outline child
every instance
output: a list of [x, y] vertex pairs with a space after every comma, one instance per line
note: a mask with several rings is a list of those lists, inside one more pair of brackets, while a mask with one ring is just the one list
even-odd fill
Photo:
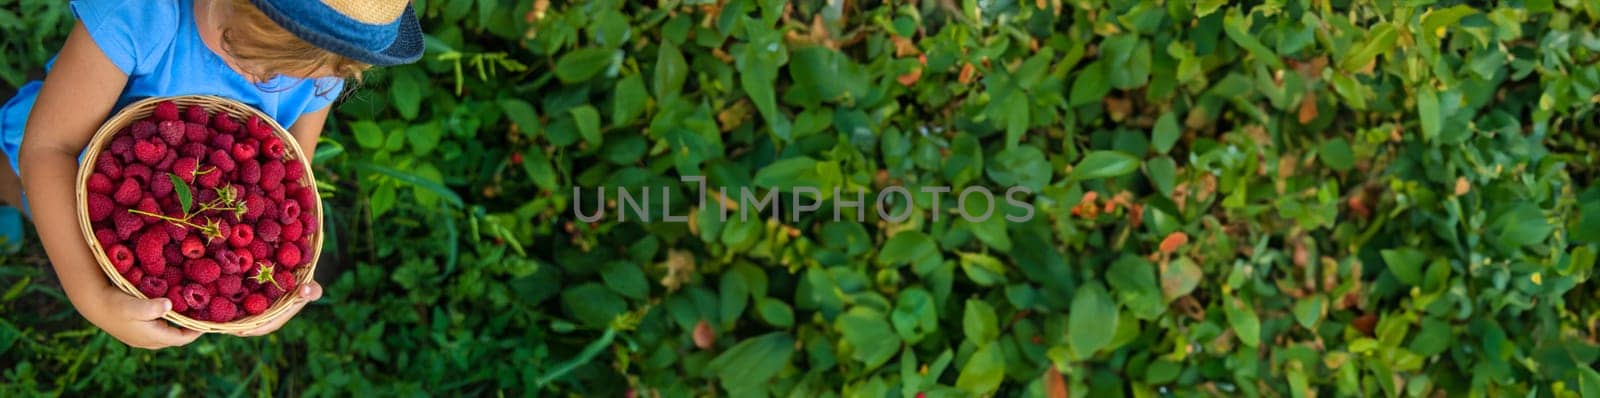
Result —
[[[142, 97], [202, 94], [225, 96], [255, 106], [289, 129], [306, 153], [313, 152], [330, 107], [348, 79], [358, 79], [367, 67], [411, 63], [422, 57], [422, 35], [409, 0], [75, 0], [70, 4], [78, 20], [62, 49], [48, 66], [45, 81], [28, 83], [0, 109], [0, 144], [12, 173], [0, 173], [0, 196], [32, 217], [49, 258], [72, 304], [86, 319], [130, 346], [152, 349], [189, 344], [200, 333], [172, 327], [159, 318], [173, 306], [166, 298], [138, 299], [113, 287], [96, 265], [78, 225], [74, 200], [79, 156], [101, 123], [123, 106]], [[320, 286], [310, 282], [297, 291], [291, 315], [322, 294]], [[272, 323], [239, 335], [258, 335], [273, 332], [291, 316], [284, 316]]]

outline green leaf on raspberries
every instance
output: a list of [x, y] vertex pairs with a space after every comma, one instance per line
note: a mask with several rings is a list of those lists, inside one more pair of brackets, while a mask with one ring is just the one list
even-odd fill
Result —
[[357, 142], [362, 148], [371, 149], [376, 149], [383, 146], [385, 138], [381, 127], [376, 123], [369, 121], [359, 121], [350, 123], [350, 128], [355, 136]]
[[788, 365], [796, 347], [794, 337], [784, 332], [773, 332], [740, 342], [710, 361], [706, 366], [717, 375], [721, 385], [730, 391], [730, 396], [745, 396], [762, 390], [750, 390], [762, 387]]
[[186, 217], [191, 212], [193, 203], [193, 198], [189, 187], [179, 176], [173, 173], [166, 173], [173, 186], [174, 192]]
[[955, 386], [974, 396], [983, 396], [991, 394], [998, 389], [1005, 376], [1006, 361], [1004, 351], [999, 344], [984, 344], [974, 353], [968, 357], [967, 361], [962, 367]]
[[555, 69], [556, 77], [564, 83], [576, 83], [588, 80], [606, 69], [607, 64], [611, 61], [614, 51], [603, 48], [583, 48], [569, 52], [558, 60]]
[[1261, 340], [1261, 328], [1260, 321], [1253, 306], [1253, 302], [1248, 302], [1228, 295], [1224, 300], [1224, 308], [1225, 316], [1234, 330], [1236, 335], [1245, 346], [1252, 347], [1257, 347]]
[[603, 143], [600, 128], [600, 120], [598, 112], [593, 106], [588, 105], [584, 105], [570, 110], [582, 138], [592, 147], [597, 147]]
[[1181, 136], [1181, 131], [1175, 113], [1171, 112], [1167, 112], [1158, 117], [1153, 128], [1151, 144], [1154, 150], [1160, 153], [1165, 154], [1174, 146]]
[[497, 101], [503, 112], [513, 121], [520, 132], [527, 137], [536, 137], [542, 130], [542, 126], [538, 118], [538, 114], [531, 104], [520, 99], [510, 98]]
[[1412, 286], [1417, 286], [1421, 284], [1422, 276], [1421, 268], [1427, 256], [1419, 250], [1408, 248], [1383, 250], [1380, 254], [1391, 273], [1403, 283]]

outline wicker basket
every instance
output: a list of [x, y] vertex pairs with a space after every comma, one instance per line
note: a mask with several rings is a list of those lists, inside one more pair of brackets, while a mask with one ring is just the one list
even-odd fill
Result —
[[[230, 99], [214, 96], [177, 96], [148, 98], [128, 105], [103, 124], [89, 143], [77, 176], [76, 195], [79, 224], [91, 252], [102, 270], [120, 290], [137, 297], [147, 298], [139, 289], [118, 273], [95, 236], [88, 212], [86, 183], [93, 172], [101, 150], [125, 127], [150, 115], [158, 102], [171, 101], [182, 107], [199, 106], [214, 114], [227, 114], [244, 121], [253, 115], [268, 123], [283, 142], [291, 157], [302, 163], [307, 171], [302, 178], [304, 185], [315, 192], [316, 186], [312, 175], [309, 160], [294, 138], [271, 118], [250, 106]], [[171, 310], [162, 317], [182, 327], [202, 332], [231, 333], [246, 331], [260, 327], [285, 314], [297, 295], [290, 291], [278, 299], [264, 312], [225, 323], [198, 320]], [[314, 211], [319, 229], [306, 231], [311, 243], [310, 262], [295, 269], [294, 274], [298, 287], [311, 282], [321, 249], [323, 236], [319, 228], [324, 222], [321, 202], [317, 201], [315, 208], [302, 211]]]

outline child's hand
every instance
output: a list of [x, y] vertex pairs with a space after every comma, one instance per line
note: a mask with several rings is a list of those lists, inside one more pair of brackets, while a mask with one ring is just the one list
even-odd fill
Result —
[[267, 324], [255, 329], [234, 333], [235, 335], [247, 337], [252, 336], [259, 336], [269, 334], [275, 331], [284, 325], [287, 321], [291, 319], [310, 302], [320, 299], [323, 292], [319, 284], [314, 281], [311, 281], [299, 287], [294, 294], [297, 296], [292, 299], [293, 301], [287, 312], [281, 315]]
[[203, 333], [171, 326], [160, 317], [171, 310], [171, 301], [165, 298], [149, 299], [141, 299], [121, 291], [107, 283], [87, 291], [81, 303], [75, 303], [80, 312], [91, 322], [127, 345], [138, 348], [155, 349], [185, 345], [197, 339]]

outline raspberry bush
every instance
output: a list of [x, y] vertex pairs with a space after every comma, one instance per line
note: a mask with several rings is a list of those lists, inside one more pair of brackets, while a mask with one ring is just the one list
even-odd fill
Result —
[[[1600, 227], [1600, 10], [1592, 1], [550, 1], [540, 0], [417, 3], [431, 41], [424, 62], [375, 72], [341, 104], [314, 157], [328, 222], [323, 300], [265, 339], [203, 338], [192, 346], [153, 353], [129, 350], [72, 316], [33, 246], [0, 268], [0, 377], [15, 392], [345, 395], [374, 390], [392, 394], [573, 396], [1600, 396], [1600, 297], [1591, 283]], [[679, 176], [704, 175], [713, 187], [1033, 187], [1028, 223], [970, 222], [948, 214], [933, 221], [930, 197], [913, 200], [914, 221], [834, 222], [836, 200], [823, 199], [821, 210], [798, 220], [717, 220], [695, 200], [672, 200], [671, 215], [694, 214], [689, 223], [581, 222], [573, 215], [573, 187], [667, 188], [675, 198], [693, 198], [697, 188]], [[253, 245], [217, 258], [218, 291], [251, 291], [227, 270], [282, 255]], [[141, 208], [140, 194], [121, 195], [123, 179], [90, 181], [114, 206]], [[253, 242], [275, 233], [279, 239], [316, 228], [254, 225], [229, 232]], [[113, 210], [103, 236], [138, 236], [140, 221]], [[239, 163], [232, 175], [259, 181], [279, 174], [265, 165]], [[207, 159], [261, 156], [265, 147], [210, 150]], [[140, 179], [130, 192], [165, 191], [162, 178]], [[32, 43], [32, 32], [0, 35], [0, 43]], [[158, 175], [154, 168], [127, 167], [123, 174]]]

